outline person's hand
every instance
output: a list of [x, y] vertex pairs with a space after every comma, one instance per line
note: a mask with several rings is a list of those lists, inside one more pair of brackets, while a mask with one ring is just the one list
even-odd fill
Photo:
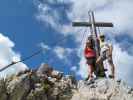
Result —
[[101, 58], [102, 57], [98, 57], [96, 60], [96, 64], [98, 64], [100, 62]]
[[97, 58], [96, 63], [97, 64], [98, 64], [99, 60]]
[[90, 57], [88, 56], [90, 55], [85, 55], [86, 58]]

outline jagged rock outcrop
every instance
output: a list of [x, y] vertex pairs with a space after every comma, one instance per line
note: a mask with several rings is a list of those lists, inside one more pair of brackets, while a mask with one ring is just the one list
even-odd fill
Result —
[[76, 91], [75, 92], [71, 100], [133, 100], [133, 89], [129, 87], [123, 82], [119, 81], [121, 80], [116, 81], [111, 79], [106, 79], [100, 78], [102, 79], [98, 79], [93, 82], [88, 83], [90, 82], [79, 81], [78, 86], [78, 90]]
[[63, 75], [63, 73], [53, 69], [46, 64], [42, 64], [40, 68], [39, 69], [34, 71], [30, 70], [27, 70], [23, 72], [18, 73], [18, 75], [10, 77], [11, 78], [4, 79], [0, 81], [0, 100], [133, 100], [133, 89], [129, 87], [123, 82], [119, 80], [117, 81], [111, 79], [103, 78], [97, 79], [91, 82], [83, 81], [84, 80], [76, 81], [74, 77], [70, 75]]
[[63, 75], [63, 73], [58, 71], [54, 70], [46, 64], [42, 64], [40, 68], [36, 71], [29, 70], [22, 72], [15, 76], [11, 78], [5, 79], [0, 81], [0, 100], [70, 100], [72, 96], [72, 91], [75, 87], [74, 82], [75, 82], [73, 76], [69, 75]]

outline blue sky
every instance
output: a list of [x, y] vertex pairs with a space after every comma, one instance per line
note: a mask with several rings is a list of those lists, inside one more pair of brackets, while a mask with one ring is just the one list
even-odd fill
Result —
[[[44, 32], [51, 33], [42, 28], [40, 23], [36, 21], [34, 16], [35, 12], [36, 11], [34, 6], [32, 2], [33, 1], [22, 1], [14, 0], [14, 2], [13, 2], [9, 0], [3, 0], [1, 4], [0, 2], [0, 9], [2, 10], [0, 16], [1, 17], [0, 20], [1, 24], [0, 25], [1, 34], [2, 33], [7, 36], [10, 37], [11, 40], [15, 42], [15, 46], [16, 45], [14, 49], [17, 51], [19, 51], [23, 56], [21, 57], [24, 57], [28, 55], [30, 55], [30, 53], [37, 50], [38, 49], [37, 44], [43, 40], [44, 40], [45, 37], [47, 37], [49, 36], [44, 34], [46, 33]], [[35, 65], [40, 63], [41, 62], [39, 58], [36, 62], [34, 60], [33, 62], [35, 63], [27, 62], [27, 63], [32, 66], [36, 66]]]
[[[132, 12], [133, 8], [132, 6], [133, 2], [132, 0], [120, 0], [117, 2], [114, 0], [111, 1], [107, 0], [103, 0], [99, 1], [95, 0], [40, 0], [0, 0], [0, 32], [3, 36], [0, 35], [4, 39], [10, 43], [9, 50], [9, 52], [11, 48], [13, 54], [17, 55], [18, 53], [21, 57], [21, 59], [26, 57], [30, 55], [34, 52], [41, 48], [40, 45], [41, 43], [43, 48], [43, 46], [47, 46], [49, 49], [45, 50], [45, 52], [29, 60], [24, 62], [28, 67], [32, 68], [36, 68], [43, 62], [48, 63], [54, 67], [58, 70], [62, 71], [66, 74], [71, 72], [71, 69], [75, 71], [78, 79], [83, 78], [87, 73], [87, 68], [85, 64], [85, 60], [83, 55], [83, 51], [85, 39], [81, 42], [83, 34], [86, 28], [74, 28], [71, 26], [71, 22], [77, 20], [88, 21], [88, 13], [87, 13], [89, 9], [94, 10], [96, 14], [96, 21], [110, 21], [114, 23], [114, 28], [102, 28], [101, 31], [109, 37], [114, 46], [114, 62], [116, 66], [117, 72], [117, 76], [118, 76], [133, 85], [133, 81], [131, 81], [133, 67], [132, 69], [133, 62], [129, 62], [133, 60], [133, 45], [132, 47], [133, 41], [133, 32], [132, 28], [133, 24], [133, 19], [132, 21], [133, 16]], [[55, 46], [53, 43], [65, 37], [67, 38], [63, 41], [59, 41], [61, 43]], [[12, 41], [16, 45], [14, 46], [12, 45]], [[6, 36], [10, 39], [5, 39]], [[0, 41], [1, 45], [4, 43]], [[12, 62], [10, 60], [8, 63]], [[1, 57], [2, 52], [0, 56]], [[87, 37], [87, 32], [86, 35]]]
[[[53, 29], [48, 25], [46, 25], [38, 21], [36, 18], [37, 9], [34, 4], [32, 0], [16, 0], [12, 1], [8, 0], [2, 0], [0, 4], [0, 27], [0, 32], [4, 34], [3, 35], [7, 36], [15, 43], [15, 47], [13, 49], [21, 54], [22, 58], [24, 58], [30, 55], [34, 52], [36, 52], [39, 48], [40, 50], [39, 44], [42, 42], [44, 42], [48, 45], [52, 47], [54, 47], [53, 43], [63, 38], [65, 36], [61, 34], [60, 34]], [[49, 60], [54, 57], [56, 60], [55, 62], [50, 62], [52, 65], [53, 66], [57, 68], [54, 68], [63, 71], [65, 71], [65, 73], [70, 73], [70, 69], [66, 63], [64, 65], [64, 61], [57, 58], [55, 54], [50, 51], [49, 51], [45, 54], [40, 54], [25, 62], [23, 62], [31, 68], [36, 68], [42, 63], [49, 63]], [[59, 44], [65, 47], [74, 48], [77, 46], [75, 46], [74, 37], [70, 35], [66, 36], [67, 40], [61, 41], [64, 42]], [[78, 58], [74, 58], [76, 57], [76, 54], [72, 53], [73, 55], [73, 57], [69, 57], [70, 55], [68, 57], [68, 58], [72, 58], [74, 62], [70, 65], [73, 66], [75, 65], [75, 61], [78, 61]], [[65, 22], [65, 20], [62, 21]], [[50, 54], [50, 58], [49, 56]]]

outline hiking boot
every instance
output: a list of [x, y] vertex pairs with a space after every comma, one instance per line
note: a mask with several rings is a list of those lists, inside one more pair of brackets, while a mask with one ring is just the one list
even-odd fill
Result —
[[89, 77], [88, 75], [88, 77], [84, 79], [84, 81], [88, 81]]
[[95, 82], [94, 78], [92, 78], [87, 81], [84, 83], [87, 85], [93, 84]]
[[104, 69], [104, 72], [108, 71], [108, 69]]
[[114, 79], [114, 75], [109, 75], [108, 77], [112, 79]]

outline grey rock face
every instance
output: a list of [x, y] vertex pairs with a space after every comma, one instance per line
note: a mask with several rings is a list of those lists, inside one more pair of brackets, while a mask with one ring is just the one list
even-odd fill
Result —
[[98, 79], [93, 83], [88, 85], [83, 81], [79, 81], [78, 86], [78, 91], [75, 92], [71, 100], [133, 100], [133, 95], [132, 88], [130, 88], [123, 84], [123, 82], [118, 83], [117, 81], [109, 79]]
[[0, 100], [7, 100], [8, 98], [8, 92], [7, 88], [8, 84], [7, 80], [2, 79], [0, 82]]
[[52, 67], [51, 67], [47, 64], [42, 63], [40, 67], [38, 68], [37, 73], [39, 75], [47, 74], [49, 70], [52, 70]]
[[[45, 73], [46, 72], [49, 70], [49, 66], [43, 65], [36, 71], [38, 72], [32, 72], [32, 70], [25, 73], [22, 73], [18, 75], [13, 77], [10, 81], [0, 81], [0, 100], [70, 100], [72, 96], [72, 85], [73, 87], [72, 79], [70, 77], [66, 76], [64, 76], [62, 72], [52, 70], [54, 71], [50, 75], [46, 75], [50, 73]], [[48, 70], [47, 69], [48, 67]]]
[[27, 77], [27, 74], [25, 74], [23, 75], [17, 79], [12, 80], [9, 84], [7, 88], [10, 95], [10, 100], [22, 100], [26, 97], [24, 96], [28, 96], [26, 95], [28, 94], [30, 89], [29, 80]]
[[[102, 79], [97, 79], [91, 82], [87, 82], [82, 80], [78, 81], [76, 81], [74, 77], [71, 75], [63, 75], [63, 73], [58, 71], [52, 70], [51, 73], [47, 73], [48, 70], [49, 70], [48, 65], [42, 64], [40, 68], [36, 71], [38, 72], [27, 71], [16, 76], [11, 79], [5, 79], [0, 81], [0, 100], [133, 100], [133, 88], [130, 87], [126, 85], [123, 81], [119, 80], [115, 81], [116, 80], [101, 78]], [[49, 74], [51, 75], [46, 75]]]

